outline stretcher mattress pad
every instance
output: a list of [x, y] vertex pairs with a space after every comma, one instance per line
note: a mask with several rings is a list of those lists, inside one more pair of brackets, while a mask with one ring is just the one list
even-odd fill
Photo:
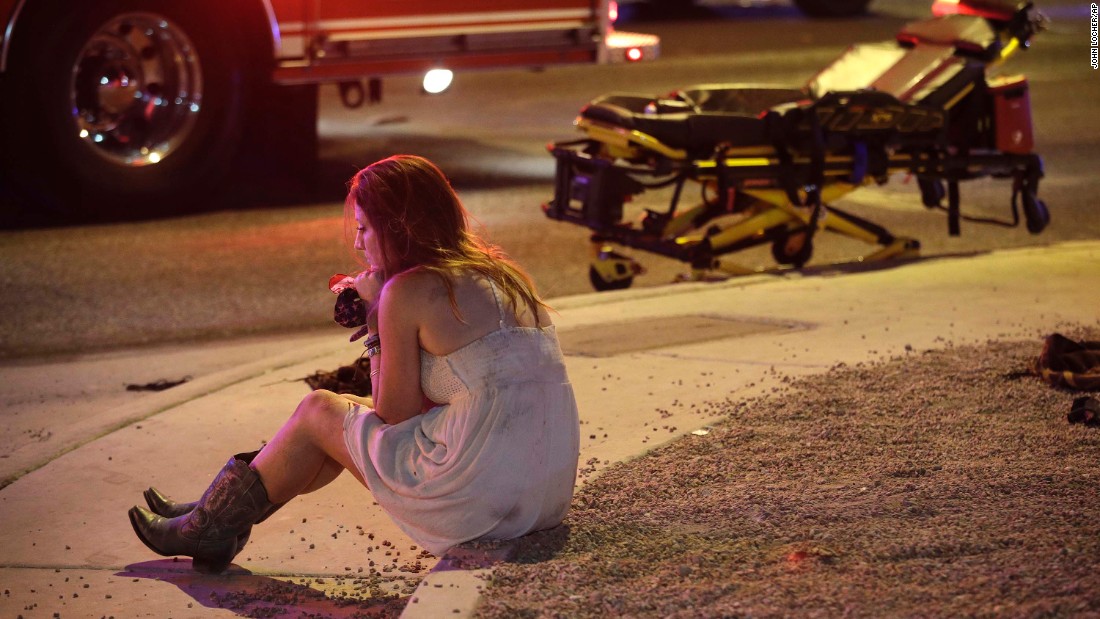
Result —
[[629, 94], [610, 94], [595, 99], [581, 110], [581, 117], [600, 123], [643, 133], [672, 148], [682, 149], [692, 153], [710, 154], [716, 144], [726, 143], [732, 146], [757, 146], [768, 143], [763, 113], [774, 106], [807, 99], [805, 94], [799, 89], [746, 87], [734, 85], [706, 85], [682, 90], [668, 98]]

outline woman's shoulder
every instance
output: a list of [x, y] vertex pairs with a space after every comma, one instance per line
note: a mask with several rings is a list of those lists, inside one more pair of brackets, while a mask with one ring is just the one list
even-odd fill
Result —
[[399, 273], [389, 278], [386, 282], [383, 289], [388, 296], [400, 297], [404, 300], [411, 300], [429, 293], [437, 286], [442, 285], [438, 277], [427, 271], [418, 268], [414, 268]]
[[448, 289], [442, 275], [433, 271], [421, 268], [413, 268], [395, 275], [388, 280], [384, 287], [384, 295], [401, 306], [407, 308], [423, 307], [448, 298]]

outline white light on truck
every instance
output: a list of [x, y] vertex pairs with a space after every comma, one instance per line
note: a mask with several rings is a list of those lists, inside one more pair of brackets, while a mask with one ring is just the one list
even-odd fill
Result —
[[438, 94], [444, 92], [451, 85], [453, 78], [453, 72], [446, 69], [432, 69], [427, 72], [423, 79], [423, 90], [430, 94]]

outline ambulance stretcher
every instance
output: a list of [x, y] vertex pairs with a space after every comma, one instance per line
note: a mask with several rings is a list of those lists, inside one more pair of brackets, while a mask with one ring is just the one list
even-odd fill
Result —
[[[574, 123], [586, 137], [548, 145], [556, 161], [555, 194], [542, 208], [549, 218], [588, 227], [592, 232], [591, 280], [596, 290], [627, 288], [644, 267], [618, 249], [625, 246], [689, 263], [693, 279], [758, 272], [729, 260], [725, 255], [768, 243], [779, 266], [801, 268], [811, 257], [817, 232], [825, 231], [860, 240], [875, 248], [863, 261], [918, 255], [919, 241], [894, 235], [879, 225], [832, 206], [833, 201], [864, 185], [886, 183], [895, 173], [915, 176], [924, 206], [946, 210], [950, 235], [960, 234], [960, 181], [988, 177], [1010, 180], [1012, 221], [1000, 223], [1019, 225], [1021, 209], [1028, 231], [1038, 235], [1050, 221], [1046, 206], [1037, 196], [1043, 161], [1034, 151], [1028, 85], [1024, 76], [994, 77], [991, 70], [1028, 45], [1046, 21], [1031, 3], [1006, 0], [938, 0], [930, 18], [905, 25], [894, 41], [854, 45], [800, 88], [729, 84], [707, 84], [684, 88], [663, 96], [609, 93], [586, 104]], [[645, 192], [670, 193], [667, 209], [646, 209], [638, 220], [624, 216], [624, 206]], [[698, 202], [685, 205], [688, 193], [698, 191]]]

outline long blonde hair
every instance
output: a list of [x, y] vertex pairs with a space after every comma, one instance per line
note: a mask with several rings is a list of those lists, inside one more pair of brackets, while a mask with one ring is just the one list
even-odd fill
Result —
[[353, 176], [345, 203], [345, 222], [352, 225], [356, 208], [360, 209], [378, 239], [383, 261], [381, 267], [384, 279], [413, 268], [439, 275], [445, 286], [452, 309], [458, 319], [462, 320], [454, 293], [453, 278], [456, 273], [471, 271], [492, 281], [516, 308], [521, 300], [538, 320], [540, 307], [547, 307], [538, 296], [531, 277], [498, 247], [485, 241], [472, 232], [469, 225], [469, 215], [443, 173], [427, 159], [412, 155], [395, 155], [365, 167]]

